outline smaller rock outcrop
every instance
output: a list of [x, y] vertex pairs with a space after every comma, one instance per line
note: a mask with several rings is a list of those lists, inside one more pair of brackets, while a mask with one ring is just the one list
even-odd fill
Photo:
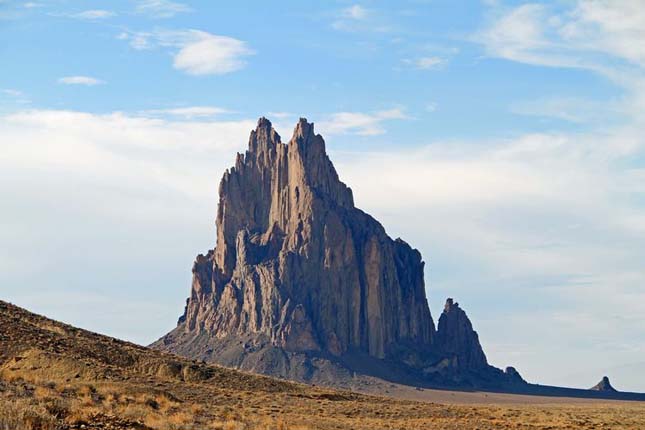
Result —
[[515, 367], [509, 366], [507, 366], [504, 372], [507, 377], [509, 382], [511, 383], [520, 384], [526, 384], [526, 382], [520, 374], [516, 369]]
[[484, 369], [488, 367], [487, 359], [480, 344], [477, 332], [474, 330], [470, 321], [466, 314], [452, 298], [448, 298], [445, 305], [444, 310], [439, 319], [437, 334], [437, 345], [443, 353], [453, 357], [456, 361], [456, 367], [471, 370]]
[[600, 382], [591, 388], [589, 389], [594, 391], [609, 392], [617, 392], [617, 391], [611, 384], [608, 377], [604, 376]]

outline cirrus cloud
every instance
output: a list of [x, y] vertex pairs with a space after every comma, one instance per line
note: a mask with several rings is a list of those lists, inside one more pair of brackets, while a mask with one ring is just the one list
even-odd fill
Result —
[[78, 85], [93, 86], [103, 84], [105, 84], [105, 81], [92, 77], [86, 76], [82, 76], [68, 76], [59, 78], [58, 81], [59, 83], [69, 85]]
[[73, 14], [67, 15], [72, 18], [90, 20], [95, 20], [108, 18], [112, 17], [117, 14], [108, 10], [103, 10], [98, 9], [94, 10], [88, 10]]
[[385, 130], [383, 126], [383, 122], [394, 120], [401, 120], [409, 118], [401, 108], [395, 108], [391, 109], [376, 111], [371, 113], [357, 112], [339, 112], [329, 115], [317, 124], [323, 134], [333, 135], [344, 134], [353, 134], [365, 136], [371, 136], [384, 134]]
[[136, 13], [146, 15], [152, 18], [169, 18], [179, 13], [183, 13], [193, 11], [188, 5], [167, 0], [139, 0], [135, 9]]
[[188, 119], [213, 117], [218, 115], [232, 113], [230, 110], [214, 106], [189, 106], [185, 107], [181, 107], [161, 109], [155, 109], [143, 111], [142, 113], [148, 115], [166, 115]]
[[446, 64], [447, 60], [444, 58], [437, 56], [427, 56], [414, 59], [404, 59], [403, 63], [413, 68], [421, 70], [434, 70], [438, 69], [442, 67]]

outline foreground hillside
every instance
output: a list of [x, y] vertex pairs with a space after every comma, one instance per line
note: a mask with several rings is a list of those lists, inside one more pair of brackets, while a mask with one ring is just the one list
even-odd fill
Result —
[[0, 301], [0, 430], [41, 429], [242, 429], [480, 429], [506, 428], [523, 429], [555, 429], [594, 428], [628, 429], [645, 428], [645, 403], [586, 403], [547, 405], [449, 405], [401, 400], [317, 388], [244, 373], [176, 357], [56, 322]]

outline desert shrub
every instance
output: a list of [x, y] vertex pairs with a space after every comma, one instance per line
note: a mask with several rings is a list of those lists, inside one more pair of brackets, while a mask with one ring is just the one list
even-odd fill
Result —
[[70, 406], [69, 402], [63, 399], [55, 398], [51, 398], [49, 399], [45, 399], [44, 406], [47, 412], [53, 417], [57, 419], [63, 419], [70, 415]]

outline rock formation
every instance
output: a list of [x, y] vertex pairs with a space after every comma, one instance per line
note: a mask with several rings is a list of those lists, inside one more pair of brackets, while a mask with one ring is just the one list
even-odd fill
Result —
[[591, 390], [595, 391], [608, 392], [617, 392], [617, 391], [611, 384], [608, 377], [604, 376], [600, 382], [590, 389]]
[[517, 385], [523, 385], [527, 384], [526, 382], [520, 374], [515, 368], [516, 367], [508, 366], [504, 371], [504, 372], [507, 376], [509, 383]]
[[504, 378], [504, 373], [488, 365], [477, 335], [463, 310], [449, 298], [436, 331], [427, 302], [424, 281], [424, 263], [419, 252], [400, 239], [392, 240], [378, 221], [354, 206], [352, 191], [341, 181], [326, 153], [324, 140], [305, 119], [300, 119], [289, 142], [285, 144], [266, 118], [261, 118], [251, 136], [246, 154], [237, 154], [235, 165], [225, 172], [219, 187], [219, 203], [216, 221], [217, 236], [215, 249], [197, 257], [193, 267], [192, 291], [176, 329], [155, 343], [154, 347], [247, 370], [302, 380], [340, 379], [357, 372], [368, 373], [381, 369], [386, 373], [414, 374], [432, 380], [477, 381], [477, 374]]
[[437, 338], [437, 346], [442, 352], [450, 355], [456, 358], [458, 367], [477, 370], [478, 369], [486, 368], [488, 364], [484, 353], [479, 342], [479, 338], [466, 314], [452, 298], [448, 298], [445, 305], [444, 310], [439, 319]]

